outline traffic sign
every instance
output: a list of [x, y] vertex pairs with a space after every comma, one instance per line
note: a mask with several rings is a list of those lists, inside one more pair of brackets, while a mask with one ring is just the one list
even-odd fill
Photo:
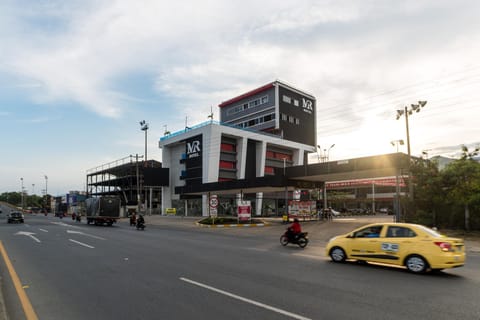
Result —
[[218, 199], [216, 195], [212, 195], [210, 198], [209, 203], [210, 207], [213, 208], [217, 208], [218, 206]]

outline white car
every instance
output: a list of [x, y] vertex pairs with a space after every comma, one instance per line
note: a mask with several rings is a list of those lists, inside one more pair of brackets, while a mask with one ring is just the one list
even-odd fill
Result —
[[336, 216], [334, 217], [340, 216], [341, 213], [331, 208], [327, 208], [325, 211], [325, 213], [323, 209], [322, 208], [321, 213], [324, 214], [324, 213], [328, 215], [329, 213], [332, 216]]
[[341, 213], [331, 208], [329, 208], [330, 211], [333, 216], [340, 216]]

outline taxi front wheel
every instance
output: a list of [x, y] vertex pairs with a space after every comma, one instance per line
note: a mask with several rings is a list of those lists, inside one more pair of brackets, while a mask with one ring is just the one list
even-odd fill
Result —
[[346, 256], [345, 252], [342, 248], [338, 247], [335, 247], [330, 250], [330, 256], [333, 262], [343, 262], [346, 260]]
[[405, 265], [410, 272], [415, 273], [421, 273], [425, 272], [428, 266], [426, 260], [420, 256], [418, 255], [411, 255], [406, 259], [405, 264]]

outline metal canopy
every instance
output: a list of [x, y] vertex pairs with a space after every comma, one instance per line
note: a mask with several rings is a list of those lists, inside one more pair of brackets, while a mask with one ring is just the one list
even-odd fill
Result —
[[220, 195], [241, 193], [276, 192], [285, 191], [285, 187], [290, 191], [298, 189], [306, 189], [323, 188], [325, 182], [370, 178], [394, 176], [398, 174], [407, 174], [409, 163], [409, 159], [408, 155], [401, 153], [395, 153], [383, 155], [366, 157], [291, 167], [285, 168], [285, 176], [283, 167], [275, 169], [275, 175], [249, 179], [210, 183], [191, 186], [175, 187], [175, 193], [183, 195], [202, 195], [211, 192]]

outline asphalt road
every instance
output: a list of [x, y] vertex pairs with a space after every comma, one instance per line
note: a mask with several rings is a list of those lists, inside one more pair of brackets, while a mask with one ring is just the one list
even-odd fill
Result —
[[[359, 265], [355, 263], [334, 264], [324, 257], [323, 243], [314, 237], [310, 245], [304, 250], [292, 245], [281, 247], [278, 240], [284, 226], [277, 226], [252, 229], [210, 229], [174, 224], [148, 224], [146, 231], [138, 231], [123, 222], [111, 227], [100, 227], [58, 218], [27, 215], [25, 224], [11, 225], [0, 219], [0, 238], [38, 319], [266, 319], [480, 319], [480, 253], [469, 253], [466, 267], [429, 275], [412, 275], [403, 270], [373, 265]], [[10, 319], [25, 319], [21, 301], [15, 289], [3, 258], [0, 264], [4, 295]], [[338, 229], [349, 229], [359, 221], [345, 222]], [[306, 231], [314, 225], [304, 225]], [[325, 232], [330, 229], [325, 225]]]

